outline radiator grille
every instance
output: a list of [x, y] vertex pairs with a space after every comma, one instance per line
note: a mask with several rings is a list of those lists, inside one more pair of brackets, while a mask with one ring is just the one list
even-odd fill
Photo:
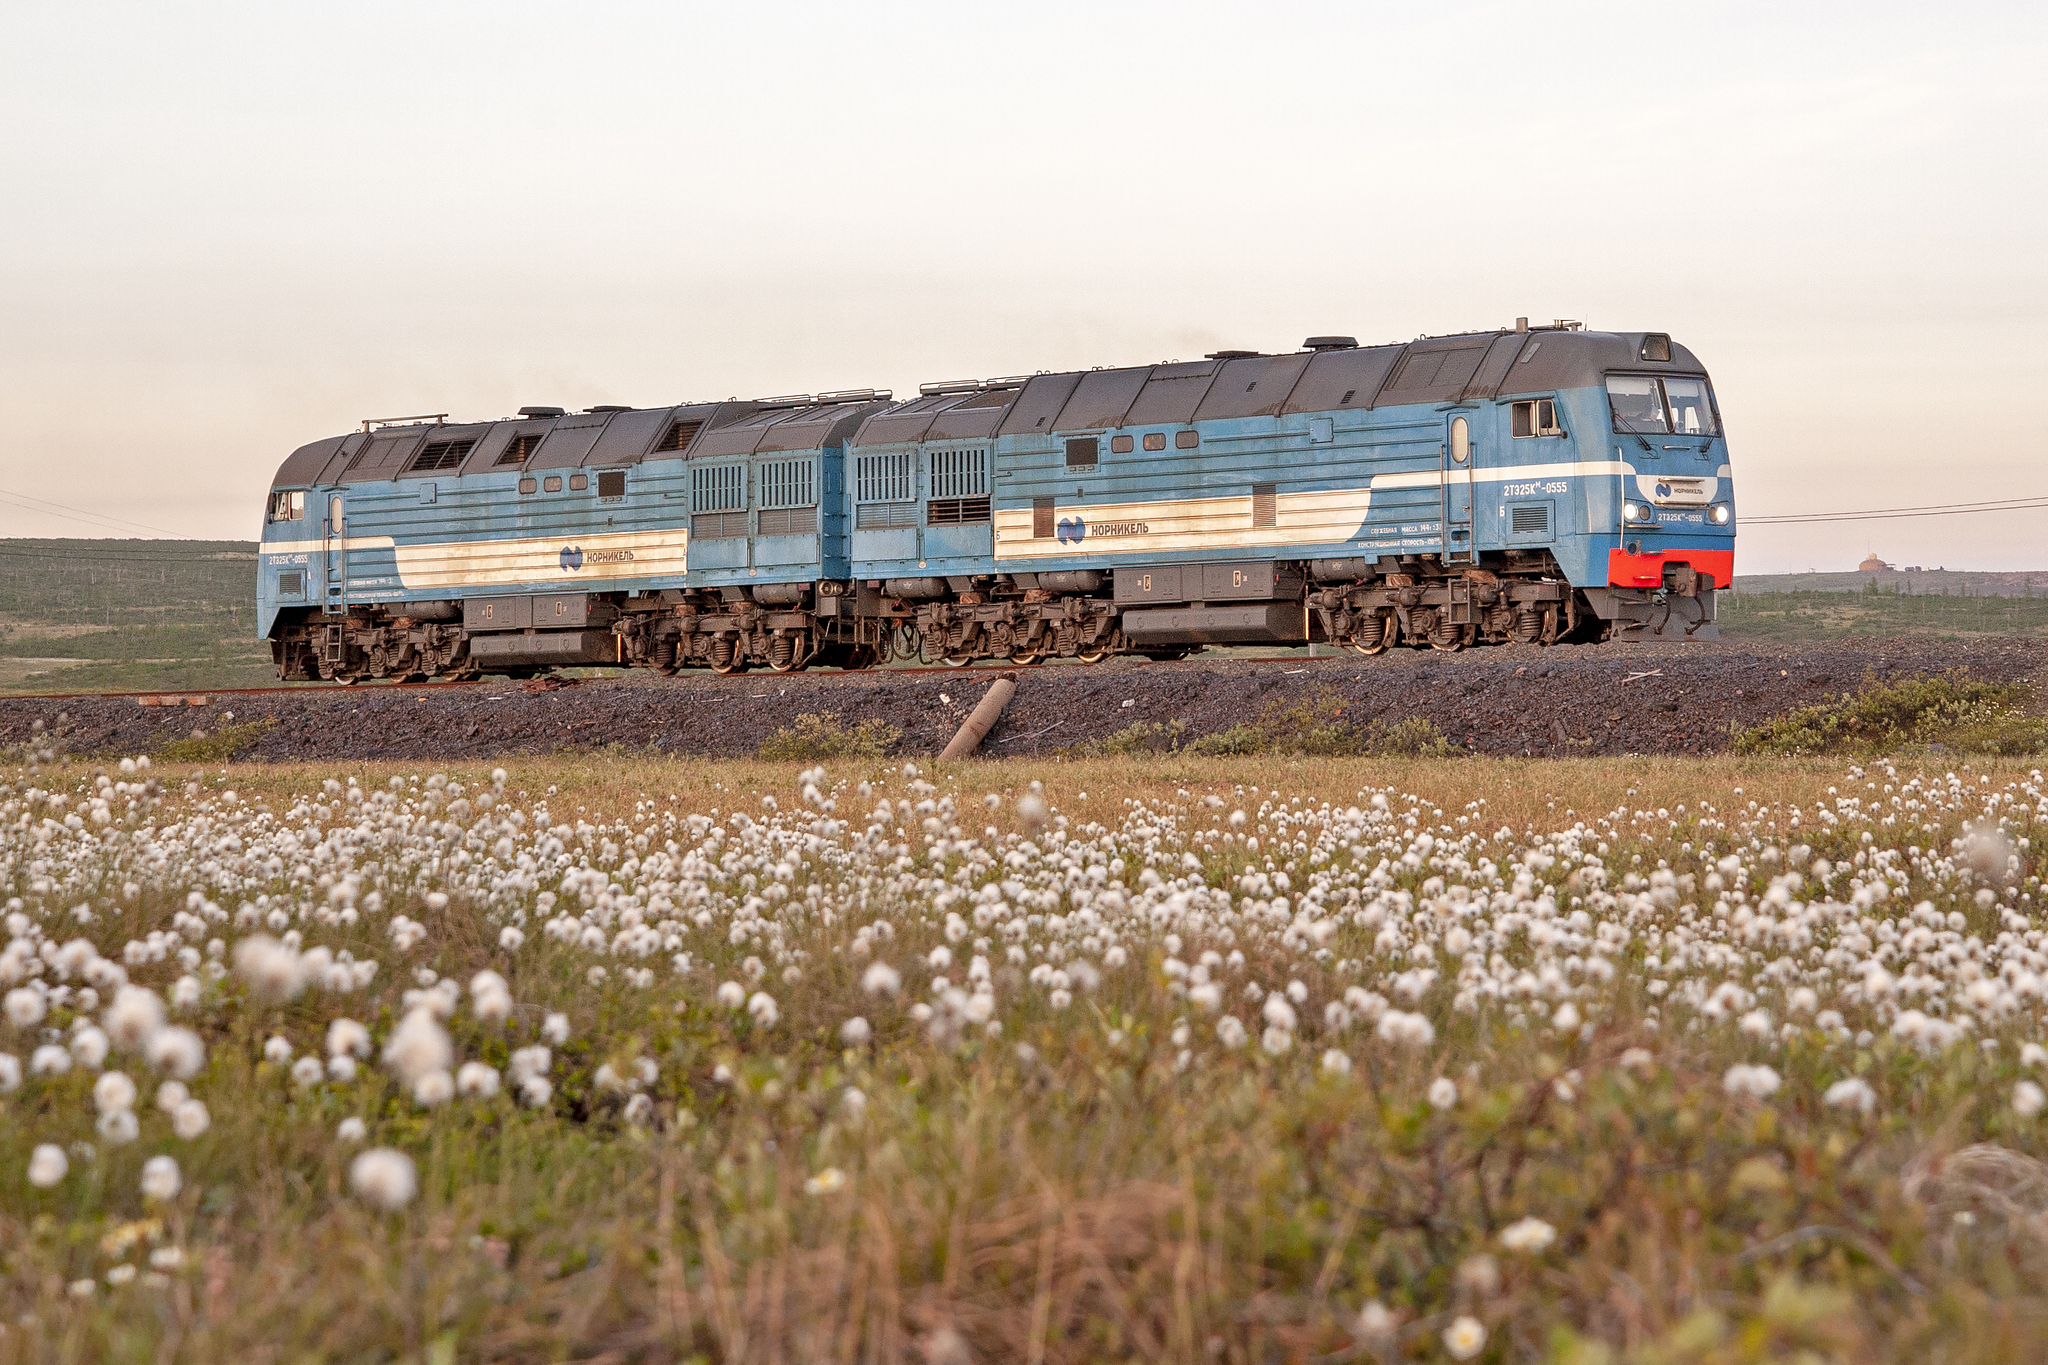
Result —
[[692, 513], [735, 512], [746, 507], [746, 470], [742, 464], [700, 467], [691, 469]]
[[762, 536], [813, 534], [817, 529], [817, 512], [815, 506], [783, 509], [763, 509], [758, 514], [758, 534]]
[[808, 508], [815, 505], [814, 462], [808, 458], [763, 463], [759, 471], [759, 506], [766, 509]]
[[738, 512], [699, 514], [693, 515], [691, 522], [691, 535], [696, 538], [715, 539], [744, 538], [748, 533], [748, 515], [742, 511]]
[[474, 438], [431, 442], [425, 445], [417, 457], [410, 464], [408, 472], [433, 472], [457, 468], [477, 443]]
[[856, 529], [867, 530], [909, 527], [916, 525], [916, 504], [912, 502], [895, 503], [865, 503], [858, 506], [856, 514]]
[[497, 459], [494, 467], [521, 465], [529, 458], [538, 447], [542, 439], [542, 434], [522, 434], [514, 437]]
[[1254, 484], [1252, 495], [1252, 512], [1254, 529], [1276, 527], [1277, 505], [1276, 484]]
[[672, 422], [654, 447], [654, 451], [681, 451], [686, 450], [703, 426], [703, 421], [678, 419]]
[[930, 457], [931, 486], [929, 495], [934, 499], [969, 499], [988, 495], [986, 464], [987, 448], [963, 448], [932, 451]]
[[1036, 497], [1033, 501], [1033, 537], [1037, 539], [1054, 538], [1056, 533], [1056, 521], [1055, 500], [1051, 497]]
[[878, 503], [911, 502], [916, 496], [912, 453], [905, 452], [860, 455], [856, 461], [856, 503]]
[[624, 470], [611, 470], [598, 472], [598, 493], [601, 498], [619, 498], [624, 496], [625, 492], [626, 475]]
[[1546, 504], [1523, 504], [1510, 507], [1510, 528], [1512, 535], [1548, 533], [1550, 526], [1550, 507]]
[[991, 520], [990, 499], [986, 496], [966, 498], [933, 498], [927, 507], [926, 526], [943, 526], [986, 523]]

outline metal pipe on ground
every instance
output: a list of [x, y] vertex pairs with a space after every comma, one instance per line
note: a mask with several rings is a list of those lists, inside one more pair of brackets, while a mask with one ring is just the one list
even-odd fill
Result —
[[1013, 675], [1006, 674], [996, 679], [941, 754], [941, 760], [964, 758], [973, 754], [993, 727], [1016, 692], [1016, 682]]

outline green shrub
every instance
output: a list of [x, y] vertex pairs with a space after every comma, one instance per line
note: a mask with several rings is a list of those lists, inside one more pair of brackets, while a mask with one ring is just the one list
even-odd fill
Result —
[[1177, 719], [1167, 723], [1138, 721], [1104, 738], [1069, 747], [1066, 751], [1070, 756], [1105, 757], [1174, 752], [1181, 749], [1188, 726], [1185, 721]]
[[1345, 717], [1346, 703], [1342, 696], [1320, 689], [1306, 699], [1291, 704], [1271, 703], [1255, 718], [1180, 746], [1183, 751], [1209, 757], [1239, 756], [1270, 753], [1312, 757], [1399, 756], [1440, 757], [1456, 752], [1455, 746], [1428, 720], [1415, 717], [1390, 724], [1378, 719], [1361, 728]]
[[868, 719], [848, 729], [837, 714], [804, 713], [798, 716], [793, 725], [778, 730], [763, 742], [756, 753], [760, 759], [771, 761], [811, 761], [842, 758], [876, 758], [885, 756], [902, 737], [901, 730], [878, 719]]
[[150, 751], [157, 762], [201, 764], [224, 762], [234, 758], [253, 745], [277, 723], [272, 717], [253, 721], [226, 725], [211, 731], [196, 731], [191, 737], [163, 742]]
[[2025, 755], [2048, 750], [2048, 722], [2033, 713], [2034, 693], [2027, 685], [1970, 680], [1959, 671], [1883, 684], [1868, 679], [1860, 691], [1806, 707], [1734, 734], [1735, 752], [1788, 755], [1865, 754], [1940, 747], [1966, 753]]

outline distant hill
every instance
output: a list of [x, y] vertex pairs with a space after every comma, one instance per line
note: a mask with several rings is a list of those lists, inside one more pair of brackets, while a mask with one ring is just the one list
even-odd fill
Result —
[[1841, 593], [1866, 593], [1875, 585], [1877, 591], [1912, 596], [2048, 597], [2048, 571], [1984, 572], [1937, 569], [1888, 569], [1880, 571], [1735, 576], [1734, 589], [1742, 593], [1824, 592]]

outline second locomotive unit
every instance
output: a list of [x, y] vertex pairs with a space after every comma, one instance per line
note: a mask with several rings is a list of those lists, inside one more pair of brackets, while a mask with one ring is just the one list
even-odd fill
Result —
[[405, 418], [307, 444], [285, 459], [270, 492], [258, 577], [259, 626], [283, 679], [516, 675], [570, 665], [794, 669], [926, 660], [1177, 657], [1208, 644], [1341, 644], [1372, 655], [1399, 644], [1450, 651], [1481, 643], [1713, 636], [1715, 591], [1732, 581], [1735, 522], [1727, 448], [1710, 380], [1693, 354], [1663, 335], [1518, 326], [1366, 348], [1345, 337], [1312, 337], [1295, 353], [1217, 352], [1199, 361], [926, 385], [908, 402], [871, 390], [654, 408], [522, 409], [518, 418], [474, 423]]

